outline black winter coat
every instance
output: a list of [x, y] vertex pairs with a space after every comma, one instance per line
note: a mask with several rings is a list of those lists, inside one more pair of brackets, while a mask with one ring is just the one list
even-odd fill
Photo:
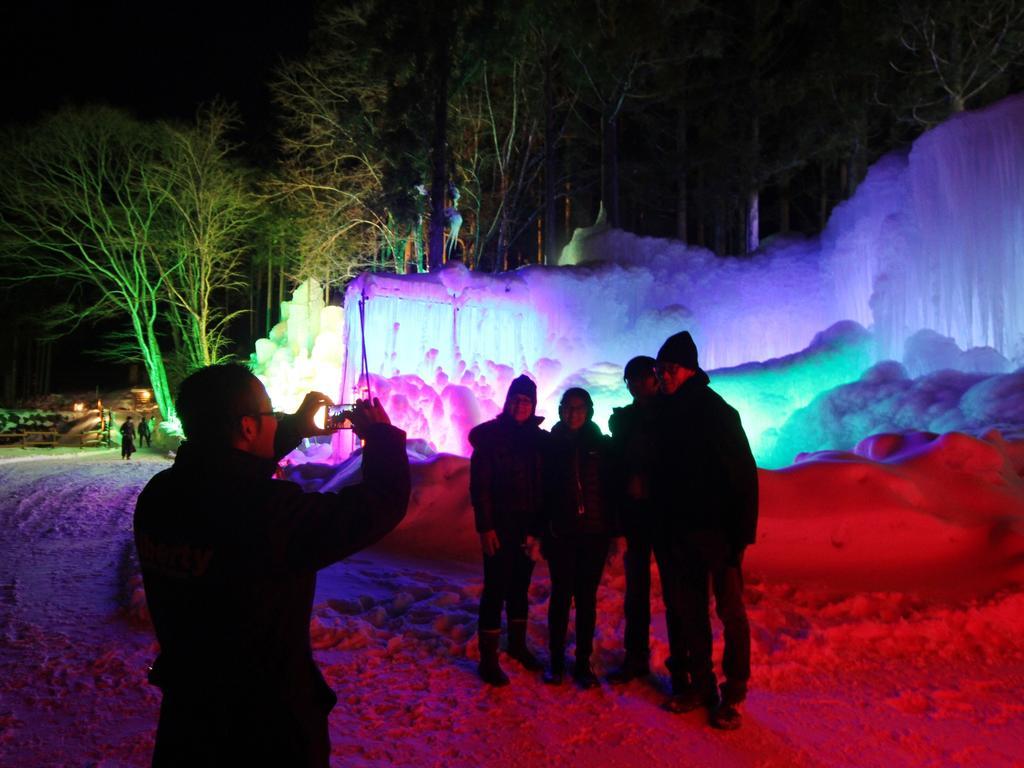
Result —
[[[148, 605], [161, 650], [150, 677], [165, 693], [156, 749], [192, 749], [194, 739], [205, 739], [202, 752], [212, 764], [240, 764], [242, 755], [268, 746], [259, 761], [285, 760], [290, 766], [326, 765], [326, 757], [317, 756], [316, 734], [326, 735], [326, 715], [337, 700], [312, 660], [309, 629], [317, 571], [373, 543], [395, 527], [405, 515], [410, 489], [404, 432], [389, 425], [375, 425], [368, 431], [362, 463], [362, 482], [335, 493], [305, 493], [293, 483], [273, 478], [277, 462], [235, 450], [206, 451], [184, 443], [172, 467], [154, 476], [139, 496], [134, 518], [134, 531]], [[276, 447], [281, 456], [298, 442], [296, 429], [285, 420], [279, 425]]]
[[633, 403], [623, 407], [615, 408], [609, 420], [613, 458], [617, 471], [616, 488], [622, 528], [626, 535], [643, 532], [649, 535], [650, 513], [653, 490], [653, 476], [656, 460], [656, 441], [660, 412], [654, 403], [643, 406]]
[[560, 422], [552, 428], [545, 465], [545, 495], [544, 514], [534, 534], [557, 538], [585, 534], [618, 535], [619, 530], [615, 496], [615, 468], [612, 461], [611, 442], [592, 421], [588, 421], [578, 430], [573, 432]]
[[540, 429], [541, 418], [534, 416], [522, 425], [503, 413], [495, 419], [479, 425], [469, 432], [469, 441], [473, 448], [470, 467], [470, 494], [475, 516], [475, 526], [478, 533], [494, 530], [502, 541], [518, 544], [525, 539], [540, 512], [542, 501], [542, 461], [548, 433]]
[[657, 442], [657, 469], [655, 473], [655, 499], [663, 517], [662, 534], [671, 538], [699, 531], [723, 531], [732, 549], [737, 550], [755, 542], [758, 511], [758, 486], [757, 469], [738, 413], [708, 386], [709, 378], [699, 369], [697, 374], [685, 382], [673, 395], [659, 397], [660, 415]]

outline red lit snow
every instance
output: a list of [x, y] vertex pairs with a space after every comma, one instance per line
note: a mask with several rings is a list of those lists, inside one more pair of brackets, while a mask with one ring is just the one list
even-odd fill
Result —
[[[742, 730], [730, 734], [709, 729], [701, 712], [677, 717], [658, 708], [666, 690], [663, 615], [656, 610], [652, 659], [659, 673], [650, 681], [582, 693], [570, 684], [553, 689], [506, 659], [513, 685], [493, 691], [476, 679], [475, 623], [481, 581], [466, 497], [466, 459], [444, 456], [416, 462], [413, 507], [406, 522], [384, 544], [321, 573], [312, 632], [318, 660], [340, 700], [330, 720], [335, 766], [846, 766], [1008, 766], [1024, 764], [1024, 597], [1019, 588], [1024, 549], [1021, 445], [949, 435], [927, 443], [880, 437], [861, 450], [879, 461], [851, 454], [820, 456], [780, 472], [764, 472], [761, 542], [748, 553], [748, 599], [753, 635], [754, 675]], [[160, 698], [144, 677], [156, 649], [145, 618], [129, 531], [137, 491], [167, 460], [148, 453], [129, 463], [100, 452], [27, 461], [13, 448], [0, 461], [0, 766], [147, 766]], [[623, 571], [616, 559], [601, 584], [596, 667], [603, 674], [619, 660]], [[543, 653], [548, 579], [542, 567], [533, 581], [530, 637]], [[338, 471], [305, 465], [304, 484], [336, 483]]]

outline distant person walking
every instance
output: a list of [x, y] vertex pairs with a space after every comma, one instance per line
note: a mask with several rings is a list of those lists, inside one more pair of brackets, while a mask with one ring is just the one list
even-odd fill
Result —
[[101, 428], [103, 441], [108, 448], [113, 447], [112, 438], [111, 434], [115, 423], [114, 413], [111, 408], [105, 412], [106, 414], [105, 419], [101, 410]]
[[139, 439], [140, 448], [144, 442], [146, 447], [151, 447], [151, 431], [150, 420], [147, 416], [143, 415], [138, 426], [137, 432]]
[[128, 416], [126, 420], [122, 425], [120, 429], [121, 439], [121, 453], [122, 459], [129, 460], [132, 453], [136, 452], [135, 439], [135, 427], [131, 416]]
[[543, 681], [550, 684], [560, 684], [564, 678], [566, 638], [571, 604], [576, 608], [575, 660], [572, 676], [581, 688], [593, 688], [600, 684], [590, 665], [596, 624], [597, 593], [612, 537], [617, 533], [616, 516], [613, 503], [610, 441], [592, 420], [594, 411], [592, 399], [585, 389], [573, 387], [564, 392], [559, 407], [560, 422], [552, 429], [545, 469], [544, 516], [536, 532], [543, 535], [542, 550], [549, 564], [551, 587], [548, 619], [551, 662]]
[[548, 434], [538, 427], [543, 418], [535, 416], [537, 397], [536, 384], [524, 374], [511, 381], [502, 412], [497, 418], [479, 425], [468, 434], [473, 449], [470, 466], [470, 494], [483, 555], [484, 585], [479, 611], [478, 637], [480, 658], [478, 671], [482, 681], [495, 686], [507, 685], [510, 681], [500, 666], [498, 657], [503, 607], [508, 621], [508, 653], [528, 670], [539, 670], [542, 666], [526, 645], [528, 613], [528, 591], [535, 563], [530, 554], [537, 544], [529, 534], [540, 511], [542, 500], [542, 463], [544, 447]]

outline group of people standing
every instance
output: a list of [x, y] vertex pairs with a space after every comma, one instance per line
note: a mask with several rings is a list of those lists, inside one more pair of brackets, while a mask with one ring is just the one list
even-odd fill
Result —
[[121, 453], [122, 459], [129, 460], [132, 453], [136, 452], [137, 448], [135, 439], [137, 434], [140, 444], [144, 443], [148, 448], [151, 444], [152, 430], [149, 417], [144, 415], [140, 417], [140, 423], [136, 426], [133, 422], [133, 417], [129, 415], [120, 427], [121, 443]]
[[[653, 553], [661, 579], [670, 654], [667, 664], [673, 691], [664, 708], [676, 713], [707, 707], [712, 726], [737, 729], [750, 675], [750, 633], [743, 600], [742, 560], [746, 547], [755, 541], [758, 504], [757, 470], [738, 413], [709, 387], [692, 338], [686, 330], [668, 338], [654, 358], [639, 355], [628, 362], [623, 375], [634, 402], [613, 411], [607, 437], [593, 421], [594, 405], [586, 389], [571, 387], [560, 398], [558, 423], [548, 433], [540, 428], [535, 383], [524, 375], [511, 382], [501, 415], [469, 432], [472, 446], [470, 492], [483, 553], [484, 581], [479, 623], [480, 677], [491, 686], [509, 684], [498, 657], [503, 608], [508, 622], [508, 655], [530, 671], [543, 668], [527, 645], [528, 592], [535, 561], [546, 558], [552, 580], [548, 616], [550, 660], [543, 681], [559, 685], [565, 677], [565, 651], [571, 605], [576, 607], [576, 646], [572, 677], [582, 689], [600, 685], [591, 665], [597, 609], [597, 591], [613, 537], [626, 537], [625, 655], [621, 667], [609, 675], [610, 682], [621, 683], [649, 674], [650, 562]], [[712, 664], [711, 592], [724, 631], [723, 682], [720, 688]]]

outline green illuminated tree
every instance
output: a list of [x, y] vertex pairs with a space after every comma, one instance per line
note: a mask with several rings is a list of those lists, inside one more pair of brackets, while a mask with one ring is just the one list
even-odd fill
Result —
[[65, 306], [76, 310], [65, 319], [72, 323], [113, 313], [125, 315], [138, 352], [146, 368], [158, 406], [166, 419], [175, 414], [158, 332], [164, 286], [152, 259], [154, 231], [166, 195], [154, 182], [154, 162], [158, 159], [162, 141], [160, 129], [139, 124], [121, 113], [103, 107], [59, 112], [38, 126], [3, 137], [6, 150], [0, 164], [0, 231], [3, 235], [3, 255], [13, 269], [7, 276], [28, 280], [50, 279], [79, 288], [89, 286], [87, 304], [75, 304], [73, 295]]
[[148, 179], [155, 197], [164, 201], [158, 245], [150, 250], [160, 281], [169, 300], [170, 318], [182, 343], [186, 372], [226, 360], [225, 350], [229, 343], [225, 334], [228, 324], [245, 310], [228, 311], [223, 304], [226, 293], [237, 291], [245, 285], [242, 276], [247, 239], [258, 216], [257, 202], [248, 173], [229, 158], [234, 148], [226, 138], [237, 123], [232, 109], [218, 103], [202, 109], [194, 126], [166, 126], [168, 141], [164, 160], [156, 164]]
[[194, 126], [146, 125], [108, 108], [68, 109], [28, 129], [8, 131], [0, 164], [0, 252], [10, 267], [4, 278], [9, 281], [48, 281], [56, 288], [48, 319], [57, 332], [67, 332], [83, 321], [114, 317], [125, 321], [125, 330], [98, 351], [102, 357], [143, 362], [158, 405], [166, 418], [174, 415], [168, 369], [179, 374], [225, 359], [227, 324], [240, 313], [226, 309], [229, 294], [244, 285], [240, 278], [248, 237], [258, 213], [247, 173], [231, 162], [226, 137], [233, 125], [230, 109], [216, 105], [202, 110]]

